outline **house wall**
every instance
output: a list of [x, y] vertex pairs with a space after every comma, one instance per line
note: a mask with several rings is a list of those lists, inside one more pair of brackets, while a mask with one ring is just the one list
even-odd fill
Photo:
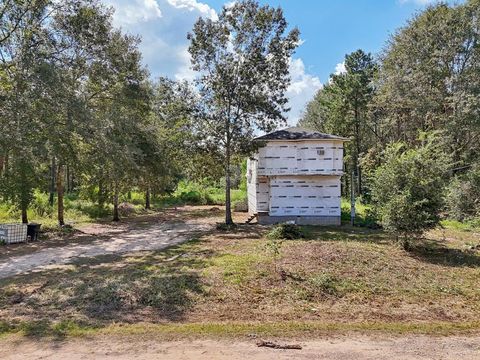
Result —
[[343, 172], [343, 142], [332, 140], [304, 140], [300, 141], [270, 141], [258, 151], [254, 158], [247, 160], [247, 183], [249, 214], [259, 214], [259, 223], [273, 223], [292, 220], [298, 223], [331, 225], [340, 224], [341, 212], [341, 176]]
[[301, 141], [268, 141], [265, 146], [259, 149], [258, 156], [258, 175], [306, 174], [331, 175], [343, 175], [343, 142], [338, 140], [303, 140]]
[[287, 175], [285, 176], [273, 176], [270, 180], [270, 192], [269, 215], [272, 216], [340, 216], [341, 213], [340, 208], [341, 197], [340, 188], [340, 176], [320, 176], [322, 175], [294, 176]]

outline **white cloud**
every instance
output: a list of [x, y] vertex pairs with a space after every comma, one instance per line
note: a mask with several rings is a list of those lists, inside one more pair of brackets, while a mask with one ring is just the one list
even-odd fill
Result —
[[113, 6], [115, 10], [114, 17], [114, 25], [120, 27], [128, 33], [142, 36], [142, 42], [140, 46], [143, 56], [143, 60], [150, 70], [152, 77], [166, 76], [178, 79], [193, 79], [193, 73], [190, 67], [190, 57], [188, 51], [187, 33], [192, 30], [194, 24], [199, 17], [216, 19], [217, 15], [214, 9], [208, 5], [199, 1], [191, 0], [103, 0], [109, 5]]
[[[114, 0], [106, 2], [111, 5], [113, 5], [116, 9], [114, 19], [115, 24], [118, 26], [127, 26], [141, 22], [145, 22], [157, 19], [162, 17], [162, 13], [158, 4], [156, 0], [138, 0], [123, 2], [125, 1], [112, 1]], [[115, 3], [124, 3], [120, 6], [115, 6]]]
[[435, 3], [441, 1], [439, 0], [399, 0], [397, 1], [401, 4], [412, 3], [417, 5], [424, 6]]
[[346, 73], [345, 62], [340, 62], [342, 63], [338, 63], [335, 67], [335, 71], [334, 73], [335, 75], [339, 75], [345, 73]]
[[227, 10], [228, 9], [232, 7], [236, 4], [236, 1], [230, 1], [226, 3], [225, 2], [224, 6]]
[[[185, 79], [191, 80], [196, 76], [191, 67], [188, 46], [187, 34], [192, 28], [199, 16], [214, 19], [218, 18], [215, 10], [208, 5], [197, 0], [103, 0], [109, 5], [115, 7], [114, 24], [128, 33], [141, 35], [142, 41], [140, 47], [144, 62], [148, 67], [153, 78], [161, 76], [167, 76], [178, 80]], [[290, 64], [291, 84], [286, 94], [289, 100], [290, 111], [287, 115], [289, 124], [294, 125], [299, 119], [307, 102], [312, 98], [321, 85], [319, 78], [307, 73], [301, 58], [291, 60]]]
[[305, 71], [305, 66], [301, 58], [291, 59], [290, 64], [290, 69], [291, 83], [287, 91], [286, 95], [289, 100], [289, 105], [291, 109], [288, 115], [288, 125], [296, 125], [304, 110], [306, 105], [311, 99], [322, 85], [319, 78], [310, 74]]
[[202, 16], [213, 19], [217, 19], [217, 15], [214, 9], [210, 8], [209, 5], [199, 2], [195, 0], [167, 0], [169, 4], [178, 9], [185, 9], [191, 12], [200, 12]]

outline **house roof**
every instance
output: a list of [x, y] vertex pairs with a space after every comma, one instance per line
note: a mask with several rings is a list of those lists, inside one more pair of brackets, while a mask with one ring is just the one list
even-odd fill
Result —
[[329, 134], [327, 134], [298, 127], [291, 127], [279, 130], [255, 138], [255, 140], [319, 140], [339, 140], [348, 141], [349, 139], [347, 138]]

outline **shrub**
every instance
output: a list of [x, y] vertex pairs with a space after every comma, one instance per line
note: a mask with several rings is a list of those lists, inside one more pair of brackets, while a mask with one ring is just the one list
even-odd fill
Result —
[[125, 217], [127, 217], [135, 213], [136, 212], [135, 208], [132, 204], [124, 202], [119, 204], [118, 209], [120, 216]]
[[274, 227], [267, 235], [267, 239], [280, 239], [291, 240], [303, 238], [305, 237], [303, 232], [301, 228], [295, 224], [291, 224], [285, 223], [283, 224], [279, 224]]
[[244, 200], [238, 200], [233, 203], [233, 208], [235, 212], [247, 212], [248, 210], [248, 203], [246, 199], [242, 199]]
[[326, 294], [331, 295], [338, 295], [339, 291], [338, 286], [338, 280], [331, 274], [326, 273], [324, 274], [320, 274], [308, 280], [308, 284], [316, 291]]
[[446, 199], [446, 206], [449, 217], [459, 221], [470, 220], [480, 216], [480, 167], [471, 170], [464, 177], [455, 177], [450, 183], [448, 187]]
[[186, 203], [198, 205], [204, 203], [204, 199], [199, 191], [189, 191], [187, 192], [182, 192], [179, 197], [182, 201]]
[[49, 195], [41, 192], [37, 190], [37, 191], [34, 192], [34, 196], [30, 205], [30, 209], [34, 211], [36, 215], [40, 217], [51, 216], [54, 212], [56, 209], [49, 204]]
[[378, 215], [384, 228], [388, 231], [403, 235], [406, 239], [407, 235], [419, 235], [428, 229], [435, 227], [440, 220], [440, 213], [443, 207], [443, 198], [444, 180], [449, 161], [442, 151], [436, 137], [430, 136], [424, 139], [424, 144], [416, 148], [408, 149], [404, 143], [396, 143], [387, 147], [384, 154], [384, 163], [375, 171], [372, 192], [375, 211]]

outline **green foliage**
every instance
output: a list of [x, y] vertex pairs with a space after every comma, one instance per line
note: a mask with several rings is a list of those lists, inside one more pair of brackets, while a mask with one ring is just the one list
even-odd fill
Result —
[[302, 230], [298, 225], [294, 224], [283, 223], [274, 226], [272, 230], [271, 229], [267, 235], [268, 239], [276, 240], [280, 239], [291, 240], [304, 238], [304, 234]]
[[[203, 147], [218, 155], [224, 167], [226, 182], [226, 193], [230, 194], [230, 184], [232, 159], [249, 153], [254, 147], [252, 140], [257, 129], [270, 130], [285, 122], [285, 112], [288, 111], [285, 93], [290, 81], [288, 74], [289, 60], [299, 42], [299, 32], [296, 28], [287, 33], [287, 23], [280, 8], [276, 9], [266, 5], [262, 6], [254, 0], [243, 0], [223, 7], [217, 19], [198, 19], [188, 37], [190, 41], [189, 51], [192, 58], [193, 69], [199, 73], [198, 81], [204, 111], [196, 128]], [[230, 198], [226, 195], [226, 223], [232, 223]]]
[[308, 282], [310, 286], [314, 291], [330, 295], [338, 295], [339, 291], [338, 286], [338, 279], [330, 274], [326, 273], [321, 274], [314, 277], [310, 278]]
[[471, 0], [464, 3], [451, 6], [444, 2], [428, 7], [423, 11], [418, 13], [392, 36], [381, 56], [382, 64], [377, 83], [377, 96], [372, 104], [376, 117], [380, 120], [377, 127], [383, 141], [403, 141], [411, 144], [416, 142], [418, 131], [444, 130], [444, 136], [448, 149], [458, 163], [466, 165], [478, 158], [479, 148], [478, 136], [480, 131], [480, 123], [478, 119], [480, 75], [480, 53], [478, 49], [478, 19], [480, 15], [480, 4], [478, 0]]
[[345, 144], [347, 151], [344, 160], [348, 167], [349, 171], [354, 171], [358, 176], [358, 186], [356, 190], [356, 194], [362, 194], [364, 187], [362, 181], [362, 169], [360, 165], [361, 157], [374, 143], [376, 139], [368, 109], [368, 105], [374, 94], [374, 77], [377, 71], [377, 66], [372, 57], [360, 49], [345, 56], [344, 61], [346, 72], [338, 74], [332, 74], [329, 83], [322, 87], [307, 105], [305, 113], [299, 123], [303, 126], [324, 132], [350, 137], [352, 141]]
[[[178, 183], [177, 188], [170, 198], [170, 202], [184, 203], [196, 205], [225, 205], [225, 189], [216, 186], [183, 180]], [[240, 189], [231, 190], [231, 200], [233, 203], [244, 200], [246, 197], [246, 190]]]
[[273, 238], [272, 236], [268, 236], [271, 234], [267, 234], [267, 237], [268, 240], [265, 245], [265, 248], [270, 255], [271, 255], [273, 264], [274, 264], [275, 272], [279, 271], [278, 270], [278, 260], [280, 257], [283, 244], [283, 240], [279, 238]]
[[449, 159], [444, 154], [436, 136], [432, 135], [423, 139], [423, 144], [413, 149], [409, 149], [402, 143], [391, 144], [385, 151], [383, 164], [376, 170], [372, 187], [372, 195], [374, 203], [374, 208], [384, 228], [388, 231], [406, 236], [411, 235], [419, 235], [424, 231], [434, 227], [440, 222], [440, 213], [443, 208], [443, 190], [445, 183], [445, 175], [449, 165]]
[[446, 202], [447, 210], [450, 217], [459, 221], [470, 220], [480, 216], [480, 166], [469, 171], [463, 176], [453, 178], [448, 187]]
[[[355, 203], [355, 225], [374, 229], [379, 227], [377, 216], [371, 206], [364, 203], [360, 197]], [[341, 201], [341, 218], [342, 222], [349, 223], [351, 218], [351, 206], [350, 199], [342, 198]]]

